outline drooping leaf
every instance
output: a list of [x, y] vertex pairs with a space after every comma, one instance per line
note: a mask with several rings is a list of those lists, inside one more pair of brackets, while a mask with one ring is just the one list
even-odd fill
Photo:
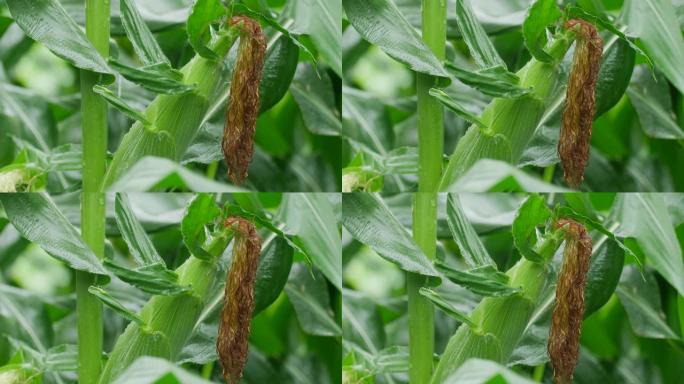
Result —
[[79, 233], [59, 210], [47, 195], [38, 193], [9, 193], [0, 195], [0, 200], [9, 219], [17, 230], [26, 238], [35, 243], [52, 256], [62, 261], [72, 268], [97, 274], [104, 275], [108, 274], [95, 254], [82, 240]]
[[436, 276], [437, 273], [432, 264], [413, 240], [407, 231], [391, 213], [386, 205], [377, 195], [369, 193], [354, 193], [343, 195], [343, 215], [342, 222], [344, 226], [355, 239], [368, 246], [387, 260], [394, 263], [404, 270], [430, 276]]
[[164, 264], [153, 264], [133, 269], [120, 265], [108, 260], [104, 260], [104, 265], [121, 280], [146, 292], [155, 295], [165, 295], [170, 296], [179, 294], [190, 290], [190, 286], [182, 286], [178, 284], [178, 275], [173, 271], [167, 270]]
[[504, 273], [497, 270], [494, 266], [488, 265], [471, 269], [467, 271], [460, 271], [438, 260], [434, 263], [437, 270], [454, 283], [464, 287], [477, 294], [484, 296], [491, 296], [495, 297], [508, 296], [521, 292], [520, 288], [512, 287], [508, 284], [508, 276]]
[[391, 0], [343, 0], [343, 5], [350, 22], [364, 39], [380, 48], [392, 58], [410, 67], [414, 71], [440, 77], [448, 77], [448, 75], [440, 62], [428, 48], [414, 29]]
[[462, 255], [470, 267], [479, 267], [487, 265], [495, 265], [488, 252], [482, 243], [474, 228], [465, 216], [459, 198], [457, 194], [449, 193], [447, 200], [447, 220], [453, 238], [459, 248]]
[[543, 261], [543, 257], [537, 251], [536, 247], [539, 239], [537, 227], [543, 227], [547, 224], [547, 220], [552, 216], [552, 212], [547, 206], [544, 197], [539, 195], [530, 195], [520, 208], [512, 227], [512, 232], [514, 243], [516, 247], [523, 257], [534, 262], [539, 262]]
[[509, 72], [503, 67], [500, 66], [488, 68], [477, 71], [469, 71], [461, 68], [451, 63], [447, 63], [446, 67], [448, 71], [465, 84], [470, 86], [489, 96], [505, 98], [515, 98], [529, 94], [532, 90], [528, 88], [522, 88], [518, 85], [519, 79], [517, 76]]
[[479, 117], [468, 111], [449, 96], [447, 93], [440, 89], [434, 88], [429, 89], [429, 95], [435, 98], [446, 107], [453, 112], [458, 116], [462, 118], [468, 122], [476, 125], [481, 128], [486, 130], [488, 127]]
[[183, 83], [183, 76], [181, 72], [172, 68], [168, 63], [160, 63], [138, 68], [131, 67], [111, 58], [108, 64], [126, 79], [139, 85], [146, 89], [156, 93], [165, 94], [180, 94], [192, 91], [196, 87]]
[[207, 239], [205, 226], [213, 222], [219, 217], [221, 212], [215, 201], [214, 196], [210, 194], [203, 193], [196, 196], [189, 204], [187, 208], [186, 213], [181, 223], [181, 231], [185, 245], [195, 257], [206, 260], [210, 260], [214, 257], [202, 247]]
[[293, 43], [291, 38], [283, 34], [272, 44], [267, 47], [266, 57], [262, 73], [262, 78], [260, 86], [260, 112], [262, 113], [270, 109], [282, 99], [289, 89], [297, 68], [299, 53], [299, 47]]
[[130, 118], [141, 122], [146, 125], [150, 125], [150, 123], [140, 111], [138, 111], [127, 103], [127, 102], [115, 94], [109, 89], [105, 87], [100, 85], [93, 86], [93, 91], [103, 97], [107, 102], [118, 110], [123, 113]]
[[87, 38], [82, 30], [66, 12], [57, 0], [37, 0], [33, 1], [17, 0], [7, 0], [6, 3], [15, 21], [28, 36], [44, 45], [56, 55], [66, 60], [78, 68], [105, 74], [113, 74], [107, 64]]
[[636, 111], [643, 130], [650, 137], [662, 139], [680, 140], [684, 138], [684, 130], [681, 129], [675, 119], [676, 116], [673, 111], [671, 98], [668, 93], [669, 89], [669, 85], [665, 79], [661, 74], [656, 74], [655, 78], [642, 66], [636, 68], [633, 76], [633, 80], [627, 91], [630, 100]]
[[594, 250], [591, 257], [589, 270], [587, 276], [587, 282], [585, 288], [585, 318], [593, 313], [606, 304], [615, 291], [619, 281], [623, 266], [625, 252], [618, 244], [618, 243], [607, 238], [606, 240], [594, 245]]
[[96, 297], [104, 304], [115, 311], [118, 314], [130, 321], [132, 321], [140, 325], [141, 325], [145, 322], [137, 314], [132, 311], [128, 309], [120, 302], [115, 298], [109, 294], [106, 290], [101, 287], [97, 286], [90, 286], [87, 291]]
[[290, 13], [295, 21], [295, 27], [297, 32], [308, 34], [322, 57], [338, 76], [342, 76], [342, 55], [341, 51], [342, 31], [342, 4], [338, 1], [316, 0], [293, 0], [289, 2], [290, 9]]
[[329, 295], [326, 283], [321, 274], [315, 270], [309, 271], [305, 265], [297, 262], [292, 268], [285, 290], [295, 309], [299, 323], [305, 332], [312, 335], [323, 336], [341, 336], [342, 332], [340, 326], [335, 322], [330, 305]]
[[534, 4], [529, 8], [529, 12], [523, 24], [522, 28], [525, 44], [528, 49], [534, 58], [543, 62], [549, 62], [553, 59], [545, 50], [545, 46], [548, 41], [546, 34], [546, 28], [554, 23], [561, 18], [562, 14], [557, 5], [555, 0], [536, 0]]
[[419, 290], [420, 295], [424, 296], [439, 308], [451, 317], [462, 323], [467, 324], [472, 327], [476, 327], [476, 325], [466, 314], [462, 313], [441, 296], [438, 292], [430, 288], [425, 287], [421, 287]]
[[318, 76], [312, 67], [307, 65], [301, 65], [298, 69], [294, 80], [291, 85], [290, 90], [300, 108], [305, 123], [307, 127], [312, 133], [329, 136], [339, 136], [342, 129], [342, 123], [335, 107], [334, 89], [328, 76], [325, 72]]
[[207, 45], [211, 37], [211, 24], [219, 19], [222, 15], [226, 14], [226, 10], [220, 0], [197, 0], [193, 5], [192, 10], [187, 20], [187, 25], [188, 41], [197, 54], [205, 58], [215, 60], [218, 56]]

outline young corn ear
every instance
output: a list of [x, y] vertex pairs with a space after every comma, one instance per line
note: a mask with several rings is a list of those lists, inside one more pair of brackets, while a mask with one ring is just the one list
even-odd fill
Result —
[[217, 343], [217, 350], [223, 370], [223, 377], [230, 384], [239, 384], [248, 354], [248, 340], [254, 304], [254, 286], [261, 247], [260, 240], [253, 223], [241, 218], [232, 217], [225, 220], [225, 226], [234, 228], [233, 256], [226, 283], [223, 309], [221, 313]]
[[566, 238], [563, 262], [556, 290], [556, 306], [553, 311], [548, 346], [548, 350], [554, 372], [554, 379], [557, 384], [572, 384], [573, 371], [578, 361], [580, 331], [585, 308], [584, 297], [584, 292], [592, 249], [592, 240], [584, 226], [572, 220], [559, 220], [556, 226], [565, 230]]
[[571, 70], [568, 83], [565, 106], [563, 113], [558, 152], [564, 172], [564, 177], [567, 184], [572, 187], [576, 187], [581, 184], [589, 155], [590, 141], [595, 110], [595, 92], [600, 66], [603, 49], [603, 42], [595, 27], [586, 21], [578, 19], [572, 19], [565, 24], [565, 28], [576, 33], [577, 41]]
[[259, 87], [262, 75], [266, 45], [265, 39], [259, 23], [245, 16], [236, 16], [231, 19], [230, 24], [240, 29], [240, 41], [237, 59], [233, 72], [230, 93], [222, 142], [222, 149], [228, 170], [228, 175], [235, 184], [241, 184], [246, 177], [249, 164], [253, 154], [253, 144], [257, 118], [260, 106], [260, 100]]

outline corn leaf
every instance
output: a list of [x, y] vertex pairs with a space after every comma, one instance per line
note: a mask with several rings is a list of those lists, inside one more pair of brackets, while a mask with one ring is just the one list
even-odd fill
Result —
[[215, 256], [206, 251], [203, 247], [207, 239], [206, 230], [206, 226], [214, 223], [221, 213], [219, 208], [214, 200], [214, 196], [210, 194], [197, 194], [188, 205], [184, 216], [181, 222], [181, 232], [184, 243], [193, 256], [205, 260], [212, 260]]
[[430, 288], [422, 287], [418, 290], [420, 294], [429, 300], [448, 315], [453, 318], [459, 322], [466, 324], [472, 327], [476, 327], [477, 326], [467, 315], [460, 312], [437, 292]]
[[220, 0], [197, 0], [194, 4], [191, 12], [187, 20], [186, 26], [188, 35], [188, 41], [198, 55], [208, 59], [214, 60], [218, 59], [217, 54], [210, 49], [207, 45], [211, 38], [211, 24], [216, 21], [222, 16], [226, 14], [226, 10]]
[[523, 257], [534, 262], [540, 262], [544, 261], [542, 255], [539, 254], [535, 248], [541, 239], [538, 233], [538, 227], [545, 227], [548, 221], [552, 216], [552, 212], [547, 206], [544, 197], [540, 195], [530, 195], [520, 207], [512, 226], [511, 232], [512, 232], [514, 244]]
[[108, 260], [104, 260], [104, 265], [121, 280], [140, 289], [145, 292], [155, 295], [173, 296], [190, 290], [190, 286], [182, 286], [178, 284], [178, 275], [173, 271], [167, 270], [164, 264], [153, 264], [133, 269], [125, 267]]
[[480, 68], [502, 67], [506, 70], [506, 65], [499, 55], [484, 29], [475, 16], [469, 0], [455, 0], [457, 25], [472, 56]]
[[115, 94], [109, 89], [105, 87], [100, 85], [93, 86], [93, 91], [98, 94], [102, 96], [109, 104], [130, 118], [141, 122], [146, 125], [150, 125], [150, 123], [141, 112], [138, 111], [131, 106], [124, 100]]
[[543, 192], [558, 192], [567, 191], [567, 189], [546, 183], [505, 162], [489, 159], [483, 159], [476, 162], [469, 170], [446, 190], [456, 192], [499, 192], [506, 191]]
[[461, 286], [479, 295], [496, 297], [511, 296], [522, 291], [518, 288], [509, 286], [509, 279], [507, 275], [497, 270], [495, 266], [487, 265], [471, 269], [465, 272], [456, 269], [438, 260], [434, 262], [436, 269], [452, 282]]
[[447, 200], [447, 221], [453, 238], [458, 246], [462, 256], [471, 267], [479, 267], [487, 265], [495, 265], [472, 225], [463, 212], [458, 194], [449, 193]]
[[499, 364], [494, 361], [474, 358], [467, 361], [452, 374], [441, 383], [446, 384], [458, 384], [462, 383], [483, 384], [489, 383], [522, 384], [533, 384], [537, 381], [530, 380]]
[[448, 74], [440, 62], [426, 46], [419, 35], [397, 8], [391, 0], [343, 0], [343, 5], [350, 22], [364, 39], [380, 48], [392, 58], [408, 66], [414, 71], [444, 78], [448, 78]]
[[131, 42], [136, 53], [145, 66], [156, 64], [165, 63], [170, 65], [170, 63], [142, 18], [134, 0], [120, 0], [120, 4], [122, 23], [128, 37]]
[[150, 356], [143, 356], [134, 361], [112, 384], [149, 384], [166, 383], [203, 384], [211, 384], [211, 381], [206, 380], [177, 366], [173, 363], [164, 359]]
[[115, 198], [115, 214], [116, 222], [121, 234], [136, 262], [141, 266], [155, 264], [164, 264], [163, 260], [159, 254], [145, 231], [133, 212], [127, 194], [118, 193]]
[[300, 263], [296, 263], [292, 268], [285, 290], [294, 307], [299, 323], [305, 332], [312, 335], [337, 337], [342, 335], [341, 326], [337, 324], [332, 315], [328, 290], [325, 279], [323, 279], [321, 274], [316, 269], [309, 271], [307, 267]]
[[669, 86], [664, 77], [660, 74], [652, 76], [643, 66], [636, 68], [630, 85], [627, 91], [630, 100], [636, 111], [643, 130], [646, 135], [650, 137], [661, 139], [679, 140], [684, 139], [684, 130], [681, 129], [675, 119], [676, 115], [673, 111], [672, 105], [672, 101], [668, 94]]
[[342, 76], [342, 55], [341, 51], [342, 31], [342, 4], [338, 1], [316, 0], [290, 0], [286, 11], [295, 21], [295, 27], [298, 32], [308, 34], [313, 42], [318, 51], [332, 69], [338, 76]]
[[126, 319], [134, 322], [140, 325], [144, 325], [144, 321], [136, 314], [128, 309], [120, 302], [112, 296], [104, 289], [98, 286], [90, 286], [87, 291], [96, 297], [104, 304]]
[[11, 223], [22, 236], [38, 245], [49, 254], [74, 269], [102, 275], [108, 275], [99, 259], [83, 241], [79, 233], [59, 210], [47, 195], [38, 193], [9, 193], [0, 195], [0, 199], [6, 214]]
[[445, 92], [442, 89], [432, 88], [429, 90], [429, 94], [434, 97], [446, 107], [453, 112], [458, 116], [462, 118], [468, 122], [476, 125], [480, 128], [486, 130], [488, 127], [480, 118], [473, 114], [468, 111], [454, 100]]
[[254, 289], [254, 316], [265, 309], [275, 301], [281, 293], [287, 282], [292, 265], [294, 251], [285, 238], [274, 235], [264, 242], [259, 260]]
[[172, 68], [168, 63], [161, 63], [139, 68], [130, 67], [114, 59], [110, 59], [109, 63], [111, 67], [128, 80], [141, 86], [146, 89], [156, 93], [167, 94], [180, 94], [192, 91], [196, 87], [183, 83], [183, 76], [181, 72]]
[[57, 0], [36, 0], [32, 1], [18, 0], [7, 0], [6, 3], [12, 16], [17, 24], [28, 36], [44, 45], [56, 55], [71, 63], [78, 68], [104, 74], [112, 74], [112, 70], [90, 42], [81, 29], [67, 13]]
[[343, 195], [343, 217], [342, 222], [344, 226], [355, 239], [368, 246], [385, 259], [395, 264], [404, 270], [428, 276], [436, 276], [437, 272], [430, 261], [416, 244], [406, 230], [377, 195], [369, 193], [355, 193]]
[[302, 113], [302, 116], [307, 127], [312, 133], [321, 135], [332, 136], [339, 136], [342, 130], [342, 124], [336, 109], [332, 83], [327, 73], [317, 74], [311, 66], [305, 65], [301, 65], [298, 69], [290, 89]]
[[260, 113], [267, 111], [278, 103], [282, 99], [289, 89], [297, 69], [299, 54], [299, 47], [293, 43], [291, 38], [283, 34], [274, 43], [270, 44], [267, 48], [260, 87]]
[[499, 66], [476, 71], [469, 71], [458, 67], [448, 62], [446, 65], [447, 70], [463, 83], [476, 89], [488, 96], [506, 98], [514, 98], [529, 94], [532, 90], [529, 88], [522, 88], [518, 85], [519, 79], [516, 75], [509, 72], [503, 67]]
[[534, 58], [542, 62], [552, 62], [552, 57], [544, 50], [545, 46], [548, 41], [546, 33], [546, 28], [553, 24], [561, 18], [562, 14], [557, 5], [555, 0], [538, 0], [530, 7], [529, 12], [523, 24], [522, 28], [524, 40], [526, 46]]

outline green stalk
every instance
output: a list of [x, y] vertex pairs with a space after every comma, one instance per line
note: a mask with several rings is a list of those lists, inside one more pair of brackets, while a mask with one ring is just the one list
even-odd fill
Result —
[[[429, 259], [434, 259], [436, 250], [437, 190], [442, 171], [443, 137], [443, 105], [429, 94], [429, 89], [435, 86], [438, 78], [419, 73], [417, 78], [419, 158], [419, 192], [415, 194], [413, 218], [414, 238], [417, 244]], [[407, 273], [408, 312], [409, 316], [409, 348], [410, 360], [409, 377], [411, 382], [427, 383], [432, 373], [432, 358], [434, 351], [434, 309], [431, 303], [417, 291], [428, 283], [427, 278], [418, 274]], [[423, 40], [439, 60], [444, 60], [446, 39], [446, 2], [442, 0], [422, 0], [422, 10]]]
[[[101, 75], [88, 71], [81, 71], [83, 166], [82, 207], [81, 216], [82, 237], [98, 257], [104, 257], [105, 226], [105, 205], [101, 187], [106, 165], [107, 131], [107, 102], [91, 90], [100, 80]], [[78, 322], [79, 382], [85, 384], [95, 383], [100, 375], [103, 336], [102, 321], [102, 307], [100, 301], [88, 292], [88, 287], [96, 282], [96, 276], [85, 272], [76, 272], [77, 316]], [[104, 58], [109, 57], [110, 15], [110, 0], [86, 0], [86, 35], [93, 45]]]

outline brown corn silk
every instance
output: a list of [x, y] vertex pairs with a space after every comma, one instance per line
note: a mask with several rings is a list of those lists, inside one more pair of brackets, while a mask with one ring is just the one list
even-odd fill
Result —
[[559, 276], [556, 291], [556, 306], [553, 311], [548, 346], [548, 350], [554, 373], [555, 384], [568, 384], [572, 383], [573, 372], [579, 358], [579, 341], [582, 321], [585, 309], [584, 294], [586, 280], [592, 249], [592, 240], [584, 226], [572, 220], [564, 220], [557, 221], [556, 226], [565, 230], [565, 246], [562, 266]]
[[599, 72], [603, 46], [603, 42], [595, 27], [584, 20], [574, 19], [565, 23], [565, 28], [574, 31], [577, 36], [577, 40], [572, 67], [569, 78], [558, 146], [558, 152], [564, 172], [564, 177], [567, 184], [572, 187], [578, 187], [582, 182], [584, 173], [589, 157], [589, 150], [593, 119], [595, 112], [595, 90]]
[[245, 16], [236, 16], [231, 18], [230, 25], [240, 29], [240, 37], [237, 58], [232, 77], [230, 93], [222, 142], [222, 149], [228, 170], [228, 175], [235, 184], [240, 184], [247, 176], [248, 167], [253, 155], [253, 144], [257, 118], [260, 106], [260, 100], [259, 87], [262, 75], [266, 45], [265, 39], [260, 24], [256, 21]]
[[231, 217], [225, 220], [224, 225], [233, 228], [234, 232], [233, 254], [230, 268], [227, 275], [223, 309], [221, 313], [217, 343], [217, 350], [223, 371], [223, 378], [230, 384], [239, 384], [248, 354], [248, 340], [254, 305], [253, 291], [261, 246], [260, 240], [253, 224], [245, 219], [236, 217]]

